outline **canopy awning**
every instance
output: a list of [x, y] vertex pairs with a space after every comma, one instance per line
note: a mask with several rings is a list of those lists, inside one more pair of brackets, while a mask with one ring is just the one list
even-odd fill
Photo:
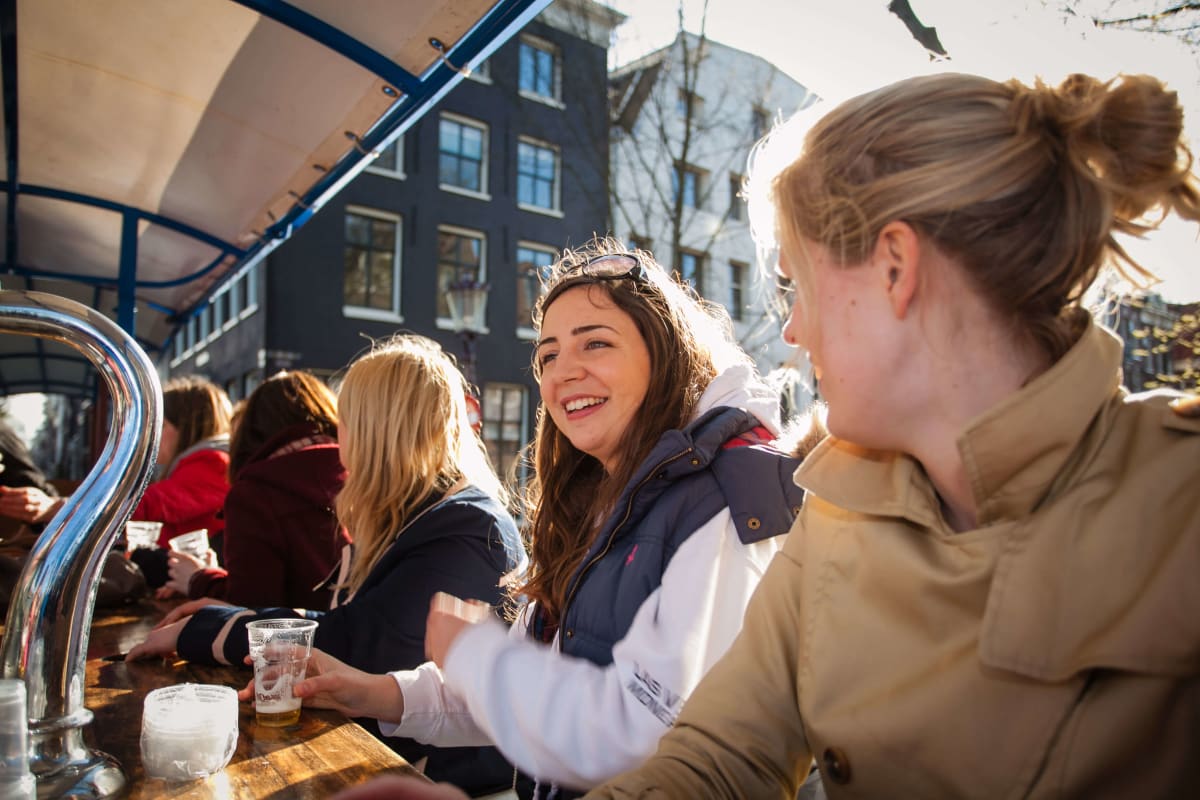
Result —
[[[0, 288], [54, 292], [108, 313], [156, 359], [173, 334], [232, 274], [266, 256], [462, 78], [461, 70], [478, 64], [551, 0], [104, 0], [0, 0], [0, 67], [4, 139], [0, 204]], [[34, 337], [0, 335], [0, 395], [34, 392], [91, 395], [95, 372], [74, 350]]]

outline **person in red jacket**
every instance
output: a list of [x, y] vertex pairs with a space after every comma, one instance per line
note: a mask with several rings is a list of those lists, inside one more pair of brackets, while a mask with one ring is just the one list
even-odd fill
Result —
[[[171, 538], [201, 528], [205, 529], [219, 549], [224, 522], [219, 515], [228, 491], [229, 443], [231, 404], [223, 388], [200, 376], [185, 376], [168, 380], [163, 386], [163, 422], [157, 461], [162, 477], [150, 484], [129, 519], [164, 523], [156, 547], [138, 553], [134, 559], [141, 565], [151, 586], [161, 586], [166, 580], [166, 549]], [[21, 488], [22, 502], [12, 515], [31, 524], [43, 523], [51, 518], [65, 502], [65, 498], [49, 496], [35, 486]]]
[[194, 530], [206, 529], [218, 555], [225, 523], [220, 513], [229, 489], [229, 437], [232, 409], [228, 396], [222, 388], [201, 376], [186, 376], [168, 380], [163, 387], [163, 425], [157, 462], [164, 470], [163, 477], [149, 484], [130, 519], [164, 523], [158, 541], [158, 548], [135, 550], [130, 557], [144, 570], [150, 587], [160, 587], [167, 581], [167, 547], [171, 538]]
[[191, 598], [210, 597], [242, 606], [277, 606], [328, 609], [332, 591], [323, 581], [341, 560], [343, 548], [350, 544], [350, 536], [337, 520], [334, 503], [346, 477], [337, 442], [337, 397], [318, 377], [303, 371], [279, 372], [260, 385], [247, 399], [233, 434], [230, 451], [231, 486], [224, 505], [225, 534], [222, 567], [209, 567], [188, 553], [172, 553], [168, 560], [170, 579], [166, 586]]

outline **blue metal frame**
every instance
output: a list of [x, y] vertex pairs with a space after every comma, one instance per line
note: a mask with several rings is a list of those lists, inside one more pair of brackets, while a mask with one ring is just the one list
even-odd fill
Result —
[[412, 93], [421, 91], [421, 81], [387, 57], [318, 18], [282, 0], [232, 0], [303, 35], [350, 60], [387, 81], [404, 93]]
[[[136, 289], [169, 287], [191, 282], [211, 272], [232, 257], [227, 273], [209, 287], [202, 299], [185, 309], [171, 309], [156, 305], [147, 306], [173, 318], [174, 328], [160, 345], [142, 343], [150, 352], [165, 350], [178, 333], [178, 327], [208, 305], [211, 297], [245, 268], [259, 262], [295, 232], [374, 159], [378, 150], [390, 144], [462, 80], [465, 65], [479, 63], [548, 5], [552, 0], [499, 0], [450, 51], [437, 50], [440, 60], [418, 77], [411, 74], [390, 59], [329, 24], [282, 0], [232, 0], [313, 40], [375, 74], [402, 93], [387, 111], [306, 193], [249, 248], [241, 248], [181, 221], [113, 201], [50, 187], [19, 184], [19, 164], [16, 67], [16, 0], [0, 0], [0, 65], [3, 69], [3, 101], [8, 161], [8, 180], [0, 181], [0, 191], [7, 192], [7, 249], [4, 267], [10, 273], [27, 278], [52, 277], [92, 285], [98, 301], [100, 288], [116, 288], [118, 299], [117, 317], [120, 327], [134, 335], [136, 324]], [[18, 266], [16, 207], [20, 193], [103, 208], [122, 215], [122, 237], [118, 278], [79, 275]], [[189, 275], [167, 281], [137, 281], [137, 223], [143, 219], [214, 247], [220, 253], [209, 265]], [[48, 376], [43, 373], [46, 391], [50, 387]], [[38, 342], [39, 357], [46, 358]]]

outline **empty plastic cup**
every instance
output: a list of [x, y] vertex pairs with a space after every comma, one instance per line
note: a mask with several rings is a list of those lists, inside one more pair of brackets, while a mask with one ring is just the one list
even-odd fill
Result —
[[238, 704], [236, 690], [225, 686], [188, 683], [154, 690], [145, 697], [140, 744], [143, 766], [147, 776], [172, 781], [183, 781], [206, 777], [219, 771], [227, 765], [236, 749], [238, 737]]
[[30, 770], [27, 742], [28, 723], [25, 684], [21, 679], [2, 679], [0, 683], [0, 797], [20, 800], [36, 798], [36, 782]]

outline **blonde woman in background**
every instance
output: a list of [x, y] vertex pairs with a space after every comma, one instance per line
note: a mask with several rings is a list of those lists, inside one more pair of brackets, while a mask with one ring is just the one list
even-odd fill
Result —
[[[414, 667], [423, 662], [426, 616], [432, 596], [439, 591], [498, 605], [505, 593], [500, 580], [526, 562], [514, 521], [506, 509], [507, 496], [487, 459], [483, 443], [471, 428], [466, 407], [466, 382], [455, 365], [433, 340], [405, 334], [378, 344], [349, 367], [338, 395], [338, 445], [348, 474], [336, 502], [338, 518], [352, 534], [353, 548], [329, 580], [339, 588], [331, 610], [247, 609], [200, 599], [177, 608], [128, 657], [133, 659], [173, 652], [196, 662], [242, 664], [249, 649], [244, 625], [255, 619], [303, 615], [320, 621], [314, 645], [359, 668], [377, 672]], [[441, 750], [390, 737], [387, 742], [413, 764], [428, 756], [427, 774], [477, 793], [505, 787], [512, 777], [506, 763], [489, 748], [456, 748]], [[374, 721], [363, 722], [378, 734]]]

